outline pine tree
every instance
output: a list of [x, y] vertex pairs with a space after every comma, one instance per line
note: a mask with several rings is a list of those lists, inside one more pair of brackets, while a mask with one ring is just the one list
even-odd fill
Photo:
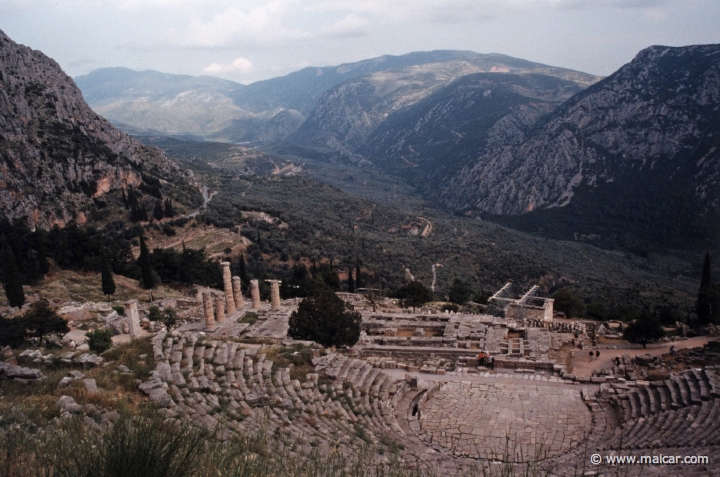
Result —
[[128, 208], [128, 201], [126, 196], [125, 191], [124, 189], [121, 189], [122, 201], [126, 208]]
[[108, 296], [108, 301], [110, 301], [110, 296], [114, 294], [116, 290], [116, 288], [112, 272], [112, 268], [110, 262], [107, 257], [103, 257], [102, 265], [101, 278], [102, 290], [104, 294]]
[[25, 298], [20, 275], [12, 248], [7, 243], [4, 238], [0, 246], [2, 249], [2, 260], [4, 285], [4, 289], [10, 306], [15, 307], [21, 307], [25, 302]]
[[156, 285], [155, 273], [151, 265], [149, 252], [142, 234], [140, 237], [140, 254], [137, 263], [141, 270], [142, 284], [143, 288], [148, 289], [153, 289]]
[[29, 336], [39, 337], [39, 345], [42, 345], [43, 336], [52, 333], [68, 333], [69, 329], [66, 321], [58, 315], [51, 309], [47, 300], [43, 299], [33, 304], [28, 312], [20, 319]]
[[351, 306], [347, 304], [328, 288], [321, 285], [301, 301], [296, 311], [291, 314], [289, 321], [289, 328], [288, 335], [296, 339], [313, 340], [325, 346], [353, 346], [358, 340], [360, 335], [362, 318], [358, 312], [352, 310]]
[[354, 293], [355, 291], [355, 282], [353, 279], [353, 274], [352, 276], [353, 271], [353, 267], [349, 266], [348, 269], [348, 292], [350, 293]]

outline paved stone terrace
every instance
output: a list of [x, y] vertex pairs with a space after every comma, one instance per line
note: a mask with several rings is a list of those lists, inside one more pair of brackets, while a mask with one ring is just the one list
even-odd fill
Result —
[[438, 444], [452, 451], [454, 455], [475, 458], [491, 458], [513, 453], [517, 462], [540, 458], [552, 457], [566, 452], [581, 444], [592, 427], [592, 415], [581, 399], [579, 388], [572, 386], [513, 382], [508, 380], [489, 380], [484, 383], [450, 382], [443, 383], [420, 408], [419, 430], [418, 437], [430, 444]]

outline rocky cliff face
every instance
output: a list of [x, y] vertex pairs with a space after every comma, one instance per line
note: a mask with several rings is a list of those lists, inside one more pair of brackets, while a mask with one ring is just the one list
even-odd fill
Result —
[[419, 102], [460, 77], [481, 72], [510, 73], [534, 73], [557, 77], [585, 86], [593, 83], [600, 78], [590, 75], [560, 68], [556, 68], [496, 54], [483, 55], [476, 54], [466, 58], [411, 66], [373, 73], [347, 81], [328, 90], [320, 99], [296, 134], [293, 139], [302, 144], [327, 147], [338, 152], [349, 151], [356, 153], [365, 146], [370, 136], [390, 115]]
[[189, 176], [159, 150], [145, 146], [118, 130], [90, 109], [72, 79], [63, 72], [57, 63], [40, 52], [15, 43], [0, 30], [0, 214], [12, 219], [27, 217], [31, 224], [46, 227], [56, 224], [62, 225], [72, 220], [83, 222], [94, 198], [115, 189], [141, 185], [143, 173], [163, 180], [187, 185]]
[[583, 88], [574, 82], [540, 74], [478, 73], [462, 77], [415, 104], [390, 115], [372, 134], [361, 151], [373, 164], [389, 172], [399, 174], [413, 181], [420, 187], [428, 187], [428, 178], [433, 183], [448, 174], [457, 172], [465, 162], [476, 157], [485, 150], [500, 145], [520, 144], [526, 139], [526, 135], [538, 121]]
[[522, 143], [496, 147], [479, 156], [444, 186], [441, 196], [445, 204], [458, 209], [475, 208], [495, 214], [518, 214], [544, 208], [568, 205], [579, 188], [601, 189], [631, 176], [641, 181], [633, 185], [654, 194], [671, 186], [700, 210], [717, 209], [720, 204], [720, 190], [717, 186], [720, 168], [720, 45], [707, 45], [677, 48], [654, 46], [640, 52], [635, 59], [611, 76], [573, 97], [548, 118]]

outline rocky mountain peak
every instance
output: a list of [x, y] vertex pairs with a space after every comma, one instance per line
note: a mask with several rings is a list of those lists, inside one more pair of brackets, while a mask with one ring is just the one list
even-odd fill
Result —
[[143, 173], [167, 180], [187, 181], [188, 177], [158, 149], [147, 147], [120, 131], [90, 109], [73, 80], [65, 74], [56, 62], [42, 53], [16, 43], [0, 30], [0, 214], [12, 219], [27, 217], [31, 225], [47, 227], [57, 224], [63, 225], [71, 220], [84, 222], [95, 198], [112, 190], [141, 184]]

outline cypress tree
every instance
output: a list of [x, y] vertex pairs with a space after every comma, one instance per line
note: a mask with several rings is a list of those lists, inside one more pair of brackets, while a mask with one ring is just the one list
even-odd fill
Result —
[[244, 254], [241, 253], [239, 257], [238, 264], [238, 275], [240, 278], [242, 283], [247, 286], [249, 285], [249, 280], [246, 269], [245, 263]]
[[25, 298], [20, 275], [12, 248], [7, 243], [3, 237], [1, 246], [2, 250], [2, 264], [4, 272], [4, 290], [11, 307], [21, 307], [25, 302]]
[[45, 240], [45, 235], [40, 229], [36, 233], [36, 244], [37, 258], [40, 269], [41, 274], [46, 276], [49, 272], [49, 262], [48, 262], [44, 244]]
[[164, 213], [165, 217], [171, 218], [175, 216], [171, 201], [169, 198], [165, 198], [164, 209]]
[[141, 270], [142, 284], [143, 288], [147, 289], [151, 289], [156, 286], [155, 273], [153, 270], [151, 265], [149, 252], [142, 234], [140, 237], [140, 254], [137, 263]]
[[709, 252], [707, 252], [705, 257], [699, 291], [696, 303], [697, 324], [704, 325], [720, 321], [720, 310], [717, 309], [720, 304], [720, 297], [716, 286], [712, 283], [711, 270], [711, 264]]
[[156, 201], [154, 206], [153, 213], [154, 218], [159, 221], [163, 219], [164, 217], [164, 213], [161, 201]]
[[356, 259], [356, 271], [355, 278], [356, 276], [355, 285], [356, 289], [358, 289], [364, 287], [364, 284], [361, 279], [360, 263]]
[[116, 288], [112, 272], [112, 268], [109, 260], [104, 255], [102, 262], [101, 280], [102, 288], [103, 293], [108, 296], [108, 301], [110, 301], [110, 296], [114, 294], [116, 290]]
[[350, 293], [354, 293], [355, 291], [355, 282], [353, 279], [353, 274], [352, 276], [353, 271], [353, 267], [349, 265], [348, 270], [348, 292]]

